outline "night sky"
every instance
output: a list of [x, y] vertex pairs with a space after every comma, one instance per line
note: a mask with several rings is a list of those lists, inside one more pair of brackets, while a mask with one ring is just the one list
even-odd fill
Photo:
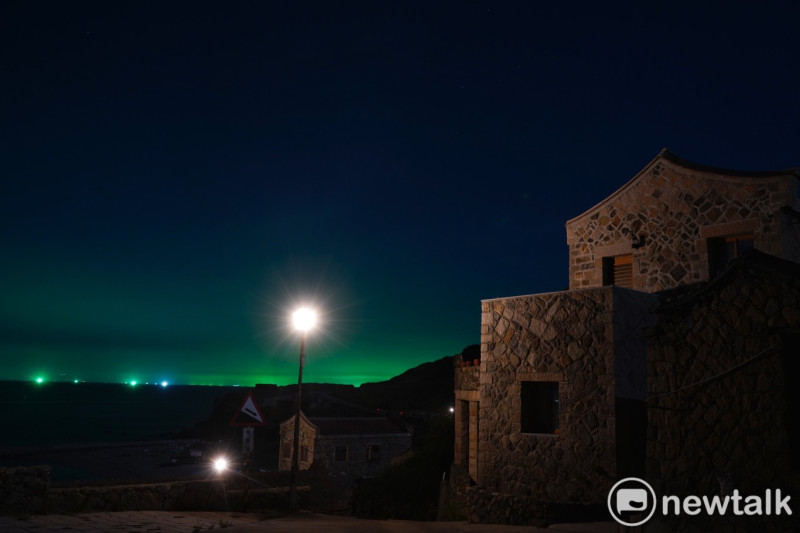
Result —
[[358, 383], [389, 378], [413, 366], [457, 353], [480, 340], [480, 300], [564, 289], [568, 282], [565, 223], [623, 185], [665, 147], [697, 163], [741, 170], [776, 170], [800, 165], [800, 2], [755, 2], [415, 2], [399, 1], [325, 2], [3, 2], [0, 6], [0, 233], [0, 379], [29, 379], [223, 384], [286, 383], [296, 380], [299, 338], [289, 325], [291, 310], [306, 302], [323, 312], [321, 327], [309, 334], [305, 381]]

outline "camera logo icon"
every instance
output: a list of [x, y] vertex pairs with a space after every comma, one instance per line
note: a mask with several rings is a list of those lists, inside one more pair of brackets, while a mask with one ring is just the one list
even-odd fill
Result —
[[630, 477], [618, 481], [609, 491], [607, 503], [610, 514], [621, 525], [633, 527], [643, 524], [652, 517], [656, 509], [656, 498], [654, 490], [648, 483], [638, 478]]

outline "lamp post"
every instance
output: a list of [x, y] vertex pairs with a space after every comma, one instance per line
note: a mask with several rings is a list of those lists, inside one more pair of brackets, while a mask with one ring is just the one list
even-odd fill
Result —
[[290, 489], [289, 498], [291, 511], [295, 512], [299, 510], [297, 499], [297, 479], [299, 468], [299, 449], [300, 427], [301, 399], [301, 392], [305, 353], [305, 347], [306, 333], [316, 324], [316, 315], [313, 310], [306, 308], [301, 308], [293, 313], [293, 321], [295, 329], [301, 332], [300, 353], [298, 383], [296, 394], [295, 419], [294, 422], [292, 462], [290, 476]]

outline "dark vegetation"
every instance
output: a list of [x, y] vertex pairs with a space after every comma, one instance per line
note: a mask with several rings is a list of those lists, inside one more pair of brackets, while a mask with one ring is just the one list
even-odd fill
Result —
[[[436, 520], [440, 485], [443, 475], [448, 472], [453, 459], [454, 434], [452, 417], [441, 416], [424, 421], [424, 438], [420, 440], [414, 456], [404, 462], [392, 466], [376, 478], [360, 480], [354, 489], [352, 505], [353, 514], [361, 518], [423, 520]], [[419, 421], [415, 427], [423, 426]]]

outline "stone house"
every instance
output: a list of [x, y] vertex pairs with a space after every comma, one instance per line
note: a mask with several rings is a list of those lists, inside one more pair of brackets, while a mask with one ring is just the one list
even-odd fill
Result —
[[[301, 412], [299, 459], [298, 463], [301, 470], [306, 470], [315, 462], [323, 466], [332, 479], [345, 485], [359, 478], [375, 476], [399, 457], [411, 451], [412, 442], [412, 429], [402, 422], [393, 420], [387, 417], [368, 417], [310, 418]], [[280, 424], [279, 470], [291, 470], [294, 428], [295, 417], [293, 416]]]
[[[679, 467], [675, 461], [694, 452], [682, 446], [689, 433], [708, 431], [701, 426], [682, 426], [675, 413], [655, 408], [678, 397], [651, 398], [746, 360], [768, 344], [779, 353], [791, 344], [792, 329], [800, 326], [790, 310], [799, 289], [791, 280], [795, 262], [800, 262], [800, 203], [797, 198], [798, 170], [751, 172], [723, 170], [690, 163], [663, 149], [640, 173], [603, 201], [565, 224], [569, 249], [569, 291], [485, 300], [481, 302], [481, 366], [456, 369], [455, 460], [453, 479], [470, 480], [466, 498], [472, 521], [539, 523], [554, 520], [565, 505], [602, 508], [610, 486], [620, 478], [633, 475], [653, 479], [660, 486], [668, 486], [672, 478], [695, 468], [688, 458]], [[772, 261], [770, 269], [784, 273], [763, 276], [774, 284], [758, 293], [769, 306], [758, 314], [740, 300], [720, 317], [709, 316], [733, 294], [748, 295], [757, 270]], [[708, 398], [691, 412], [717, 431], [731, 430], [730, 417], [719, 427], [727, 404]], [[786, 411], [786, 396], [782, 388], [761, 405], [764, 411]], [[767, 371], [763, 367], [755, 378], [760, 390], [777, 390], [779, 378], [757, 377]], [[744, 327], [737, 341], [717, 330], [723, 321], [729, 328]], [[714, 461], [712, 452], [707, 470], [732, 469], [731, 459]], [[772, 446], [787, 458], [785, 428], [783, 436], [775, 435]], [[749, 269], [740, 266], [751, 247], [759, 250]], [[737, 431], [752, 432], [756, 441], [765, 423]], [[786, 420], [766, 418], [777, 427]]]
[[570, 289], [597, 287], [612, 284], [625, 286], [644, 292], [656, 292], [710, 279], [723, 268], [728, 261], [752, 246], [768, 254], [800, 262], [800, 231], [797, 225], [797, 169], [768, 172], [750, 172], [716, 169], [685, 161], [664, 150], [640, 172], [613, 194], [595, 206], [566, 223], [569, 258]]

